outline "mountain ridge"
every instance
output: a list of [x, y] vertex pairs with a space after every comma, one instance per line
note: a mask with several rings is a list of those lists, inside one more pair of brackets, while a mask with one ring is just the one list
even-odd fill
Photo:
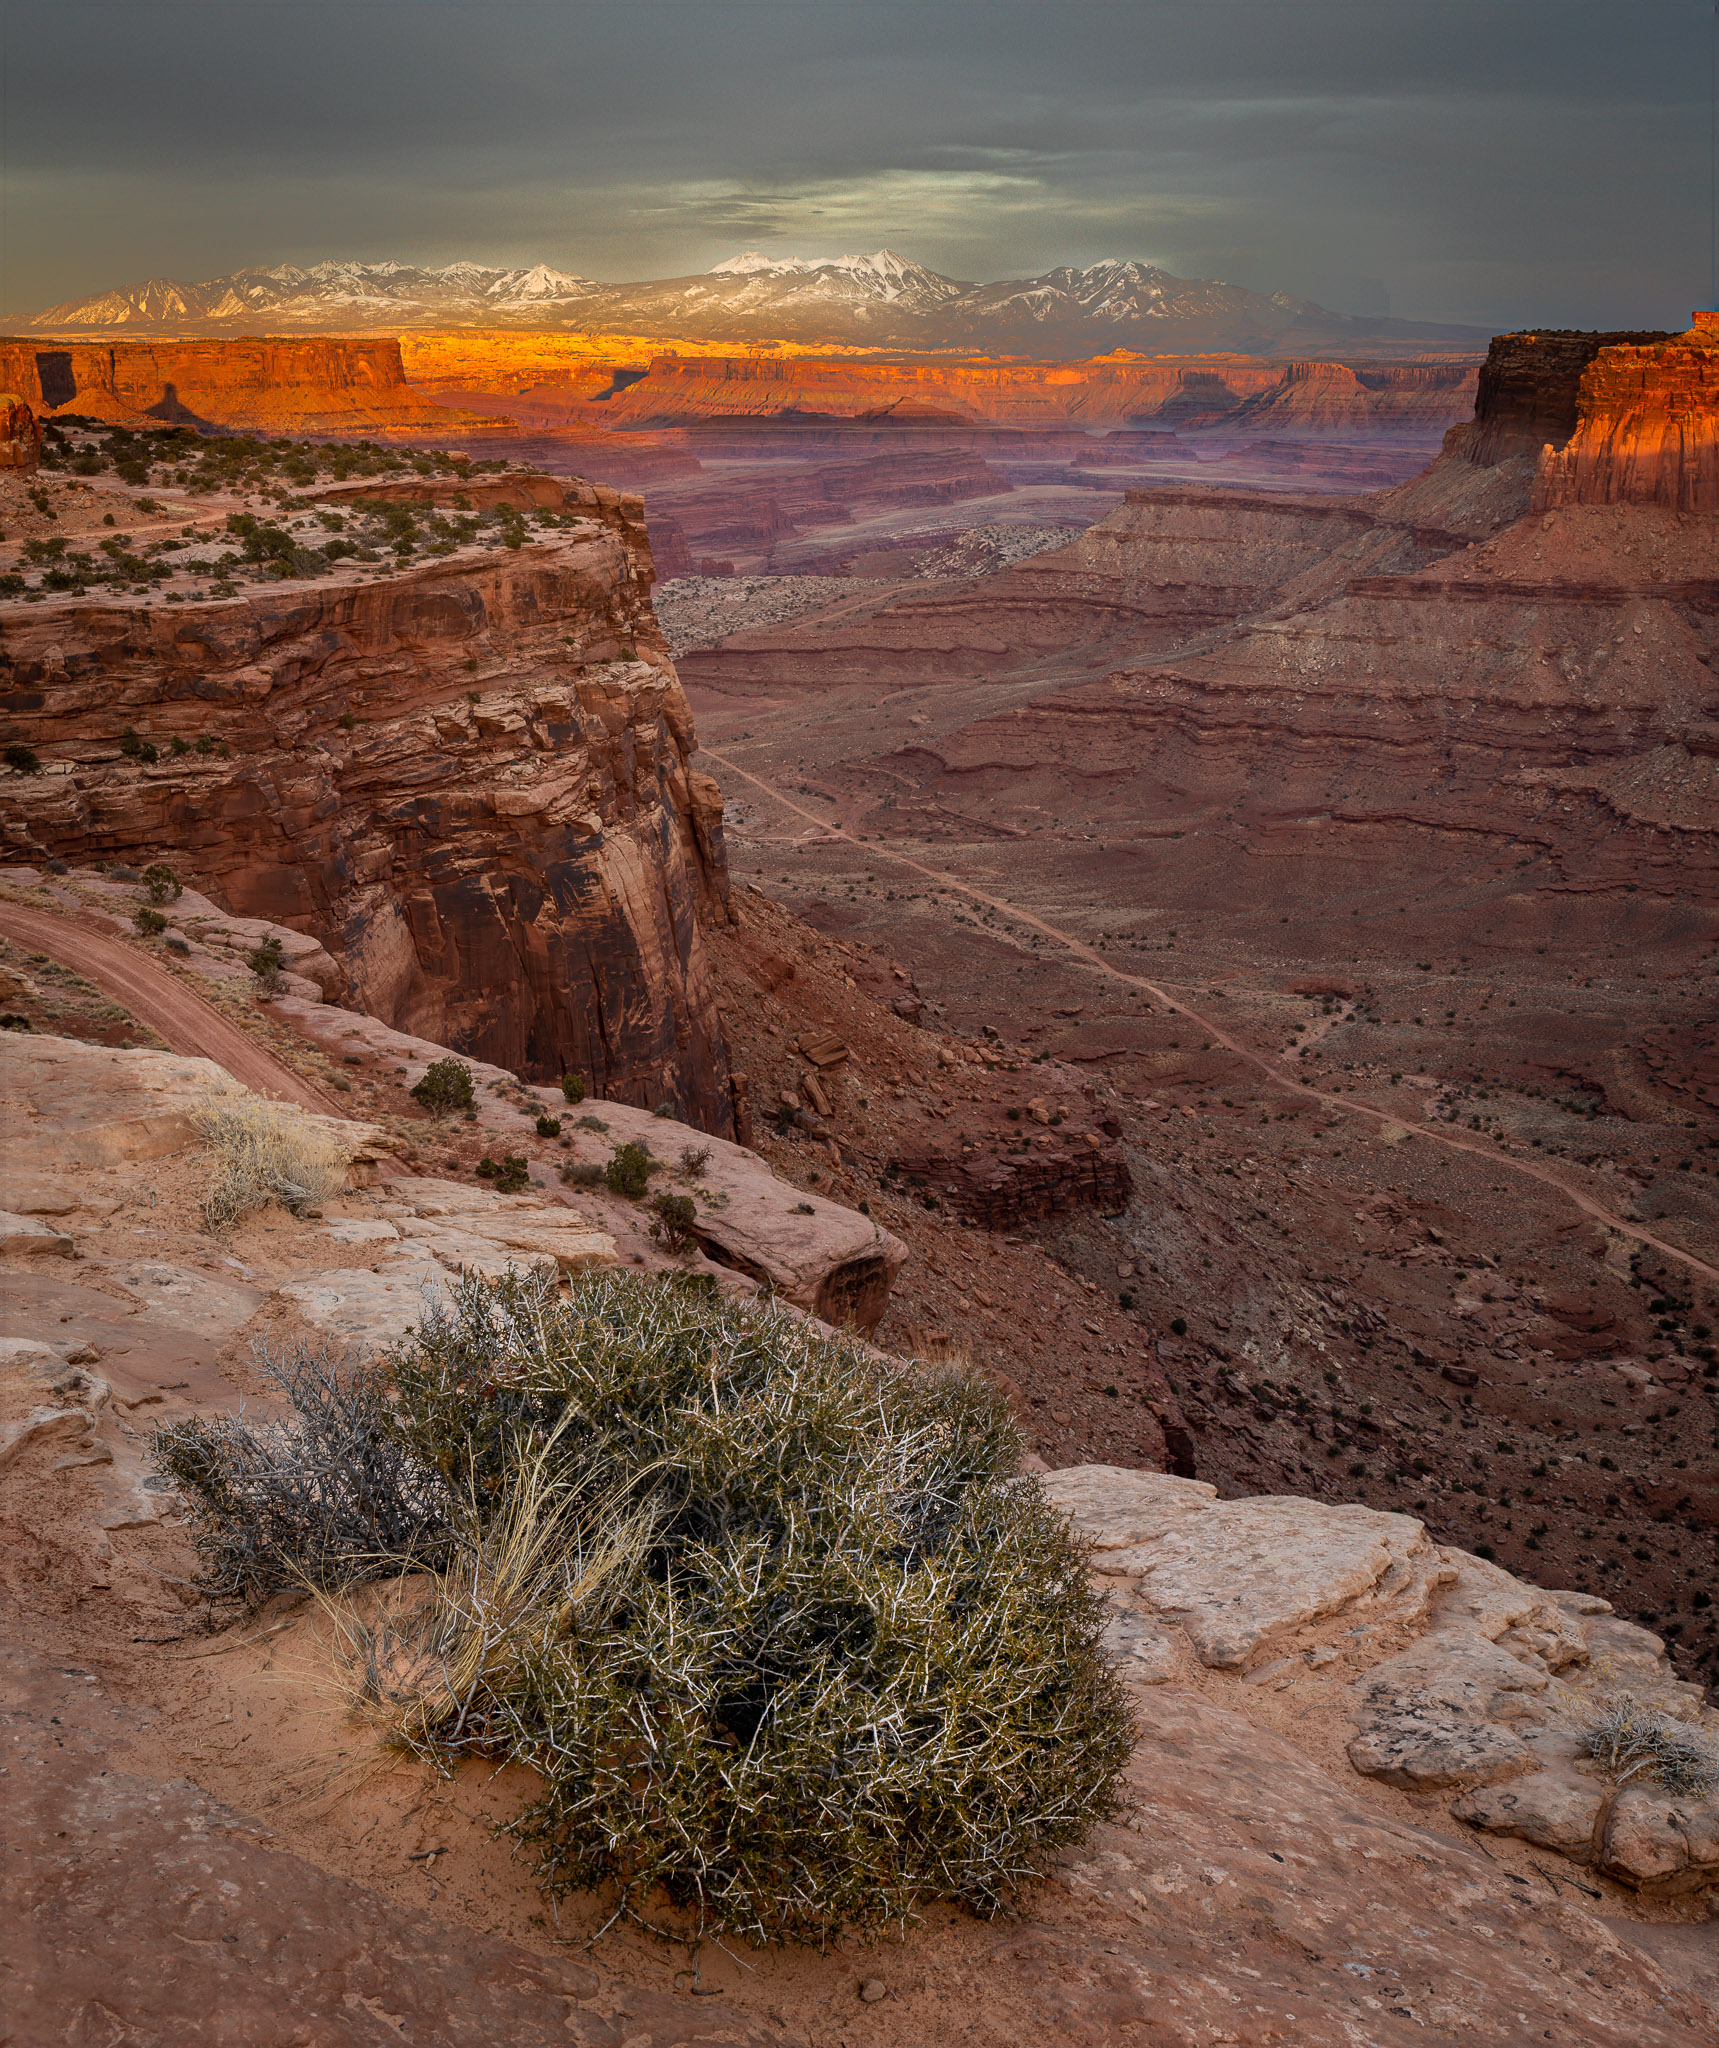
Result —
[[538, 264], [505, 268], [462, 261], [436, 268], [389, 262], [254, 266], [200, 282], [158, 278], [57, 304], [23, 322], [26, 332], [62, 335], [299, 333], [462, 326], [533, 326], [697, 339], [1078, 357], [1136, 344], [1158, 354], [1227, 349], [1248, 353], [1309, 353], [1351, 347], [1480, 347], [1485, 329], [1344, 315], [1286, 291], [1263, 294], [1221, 280], [1182, 278], [1156, 264], [1116, 258], [985, 283], [948, 277], [886, 247], [868, 254], [786, 259], [746, 250], [698, 275], [612, 284]]

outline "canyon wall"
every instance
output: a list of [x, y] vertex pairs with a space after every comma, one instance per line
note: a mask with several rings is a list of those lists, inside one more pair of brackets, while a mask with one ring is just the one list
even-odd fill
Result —
[[945, 688], [1018, 675], [1027, 693], [1009, 706], [902, 748], [919, 798], [950, 802], [964, 815], [1082, 817], [1099, 830], [1221, 812], [1263, 852], [1339, 836], [1412, 873], [1432, 832], [1479, 847], [1516, 838], [1551, 850], [1581, 886], [1622, 886], [1652, 872], [1674, 889], [1719, 885], [1719, 529], [1713, 492], [1718, 350], [1697, 336], [1501, 336], [1481, 375], [1474, 419], [1448, 435], [1445, 452], [1412, 483], [1345, 502], [1178, 487], [1140, 490], [1070, 546], [969, 584], [882, 593], [873, 602], [734, 637], [685, 661], [688, 684], [729, 691], [818, 693], [880, 676]]
[[[474, 547], [376, 580], [287, 582], [224, 601], [164, 605], [89, 598], [0, 606], [0, 699], [5, 739], [34, 749], [43, 769], [5, 778], [0, 817], [12, 855], [142, 863], [165, 856], [231, 911], [274, 919], [317, 937], [345, 969], [344, 998], [390, 1023], [542, 1081], [581, 1069], [596, 1092], [654, 1108], [662, 1102], [714, 1132], [732, 1128], [726, 1061], [698, 918], [723, 914], [727, 888], [719, 796], [689, 765], [695, 744], [685, 699], [648, 602], [653, 568], [639, 500], [541, 478], [508, 482], [531, 503], [552, 497], [577, 517], [512, 549]], [[130, 727], [160, 758], [121, 750]]]
[[1541, 508], [1580, 504], [1654, 504], [1689, 513], [1719, 513], [1719, 314], [1698, 315], [1689, 335], [1615, 344], [1598, 352], [1584, 369], [1576, 391], [1573, 424], [1565, 442], [1542, 452], [1534, 499]]
[[709, 418], [801, 412], [863, 414], [916, 402], [973, 420], [1013, 426], [1112, 426], [1145, 419], [1225, 418], [1251, 401], [1274, 394], [1278, 431], [1291, 420], [1311, 427], [1340, 388], [1342, 429], [1438, 432], [1468, 413], [1476, 364], [1467, 357], [1404, 365], [1290, 364], [1237, 355], [1149, 358], [1120, 353], [1082, 363], [1040, 363], [990, 360], [856, 362], [845, 359], [656, 356], [643, 377], [584, 409], [584, 416], [605, 425], [678, 426]]
[[406, 383], [398, 341], [312, 338], [55, 345], [10, 337], [0, 340], [0, 387], [16, 392], [41, 414], [68, 413], [138, 428], [151, 422], [261, 431], [273, 435], [336, 432], [353, 435], [458, 435], [462, 430], [508, 424], [431, 403]]

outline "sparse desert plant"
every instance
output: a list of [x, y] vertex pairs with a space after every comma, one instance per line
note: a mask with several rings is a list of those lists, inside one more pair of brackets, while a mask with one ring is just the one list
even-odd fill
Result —
[[584, 1074], [575, 1072], [568, 1072], [563, 1074], [560, 1085], [565, 1098], [569, 1104], [578, 1104], [586, 1098], [587, 1088]]
[[1112, 1814], [1132, 1735], [1125, 1694], [1099, 1647], [1106, 1610], [1061, 1519], [1017, 1470], [1022, 1446], [1001, 1397], [971, 1376], [894, 1368], [788, 1314], [724, 1299], [709, 1282], [580, 1278], [564, 1301], [545, 1276], [461, 1281], [392, 1360], [398, 1403], [390, 1418], [455, 1499], [473, 1504], [440, 1585], [440, 1619], [421, 1693], [395, 1719], [404, 1740], [449, 1764], [468, 1754], [528, 1764], [543, 1789], [508, 1827], [531, 1850], [546, 1895], [607, 1886], [616, 1913], [650, 1926], [676, 1908], [698, 1933], [823, 1942], [840, 1929], [909, 1923], [927, 1902], [956, 1898], [985, 1913], [1015, 1904], [1095, 1822]]
[[133, 912], [133, 924], [140, 935], [147, 937], [158, 936], [166, 930], [168, 921], [160, 911], [146, 906], [141, 906]]
[[654, 1162], [644, 1147], [635, 1141], [629, 1141], [614, 1148], [613, 1155], [604, 1172], [605, 1183], [611, 1193], [637, 1201], [646, 1193]]
[[157, 861], [144, 868], [142, 881], [151, 903], [158, 906], [169, 901], [177, 901], [183, 895], [183, 886], [174, 869], [167, 863]]
[[295, 1211], [322, 1203], [343, 1186], [351, 1156], [350, 1148], [303, 1112], [237, 1088], [210, 1099], [194, 1112], [193, 1120], [214, 1157], [215, 1177], [202, 1205], [210, 1228], [229, 1228], [251, 1211], [275, 1201]]
[[560, 1119], [545, 1115], [539, 1115], [536, 1119], [535, 1128], [539, 1136], [554, 1138], [560, 1136], [562, 1127]]
[[446, 1057], [430, 1064], [424, 1074], [409, 1092], [416, 1101], [433, 1115], [443, 1115], [475, 1108], [475, 1097], [470, 1069], [462, 1062], [452, 1057]]
[[570, 1159], [563, 1162], [560, 1171], [560, 1179], [568, 1185], [594, 1188], [604, 1183], [604, 1167], [596, 1162]]
[[247, 955], [246, 963], [253, 975], [256, 993], [261, 997], [268, 998], [278, 995], [283, 985], [284, 962], [282, 941], [271, 934]]
[[292, 1404], [289, 1420], [252, 1423], [240, 1415], [192, 1416], [154, 1431], [151, 1461], [185, 1499], [200, 1567], [195, 1583], [208, 1597], [256, 1605], [275, 1592], [307, 1586], [335, 1586], [445, 1560], [454, 1504], [438, 1475], [415, 1457], [392, 1422], [389, 1384], [384, 1374], [349, 1360], [333, 1349], [299, 1345], [278, 1356], [259, 1351], [257, 1365]]
[[1649, 1777], [1671, 1793], [1701, 1796], [1719, 1786], [1719, 1745], [1629, 1690], [1620, 1688], [1601, 1695], [1594, 1715], [1578, 1736], [1580, 1752], [1594, 1759], [1606, 1776], [1620, 1784]]
[[474, 1171], [479, 1177], [491, 1180], [498, 1192], [507, 1193], [517, 1192], [529, 1183], [529, 1163], [523, 1155], [507, 1154], [499, 1162], [486, 1155], [479, 1162]]
[[41, 766], [40, 759], [30, 747], [21, 743], [7, 744], [4, 753], [4, 758], [7, 766], [19, 774], [34, 775], [40, 772]]
[[695, 1242], [696, 1205], [690, 1196], [665, 1193], [657, 1196], [651, 1204], [655, 1218], [649, 1231], [653, 1239], [667, 1249], [678, 1253], [689, 1249]]
[[680, 1166], [683, 1176], [689, 1180], [694, 1180], [704, 1171], [712, 1155], [712, 1147], [705, 1145], [684, 1147], [680, 1154]]

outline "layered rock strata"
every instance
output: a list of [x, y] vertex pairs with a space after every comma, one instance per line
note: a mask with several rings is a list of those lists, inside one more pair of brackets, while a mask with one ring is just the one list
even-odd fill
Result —
[[862, 362], [801, 356], [700, 357], [668, 353], [651, 358], [645, 373], [588, 407], [585, 417], [607, 426], [681, 426], [700, 420], [781, 414], [869, 415], [918, 406], [941, 410], [954, 418], [1016, 426], [1117, 426], [1144, 419], [1211, 423], [1255, 408], [1255, 416], [1289, 426], [1437, 433], [1468, 413], [1476, 359], [1459, 355], [1414, 363], [1290, 363], [1237, 354], [1146, 356], [1120, 351], [1079, 363], [1022, 362], [975, 358], [946, 361]]
[[1039, 555], [1000, 576], [921, 594], [890, 593], [689, 657], [688, 682], [729, 690], [818, 690], [861, 677], [952, 684], [975, 674], [1019, 673], [1026, 691], [1008, 710], [899, 750], [890, 764], [973, 810], [1065, 809], [1072, 777], [1093, 817], [1110, 826], [1215, 806], [1249, 829], [1296, 836], [1338, 825], [1387, 837], [1424, 828], [1521, 837], [1568, 852], [1587, 881], [1632, 882], [1651, 870], [1686, 887], [1719, 857], [1719, 782], [1711, 736], [1719, 716], [1719, 529], [1713, 509], [1719, 427], [1719, 349], [1694, 336], [1501, 336], [1482, 374], [1476, 413], [1419, 479], [1370, 497], [1335, 502], [1175, 487], [1141, 491], [1065, 550]]
[[1535, 486], [1534, 509], [1583, 504], [1645, 504], [1691, 514], [1719, 514], [1719, 316], [1700, 316], [1687, 336], [1608, 346], [1586, 368], [1577, 387], [1575, 424], [1563, 444], [1542, 450]]
[[541, 478], [507, 487], [566, 505], [565, 523], [515, 548], [463, 546], [444, 559], [369, 581], [347, 573], [174, 608], [88, 599], [0, 609], [5, 735], [40, 756], [45, 772], [8, 778], [0, 818], [14, 852], [141, 864], [165, 856], [183, 865], [226, 910], [282, 922], [321, 942], [345, 970], [344, 1000], [395, 1025], [542, 1080], [580, 1069], [597, 1093], [676, 1109], [716, 1132], [730, 1128], [725, 1059], [697, 921], [700, 910], [720, 916], [727, 888], [717, 791], [689, 765], [695, 743], [686, 702], [648, 603], [653, 568], [639, 500]]
[[504, 427], [510, 422], [431, 404], [407, 384], [397, 340], [273, 339], [104, 344], [0, 339], [0, 382], [46, 417], [59, 412], [135, 427], [154, 422], [293, 434], [337, 432], [354, 435], [457, 435], [463, 430]]

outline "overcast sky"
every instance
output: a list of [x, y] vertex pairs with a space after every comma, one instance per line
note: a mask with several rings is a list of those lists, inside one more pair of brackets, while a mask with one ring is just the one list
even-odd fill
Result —
[[549, 264], [609, 280], [687, 274], [747, 246], [801, 256], [889, 246], [958, 277], [991, 280], [1116, 254], [1160, 261], [1179, 273], [1303, 293], [1343, 310], [1500, 325], [1680, 326], [1709, 292], [1709, 0], [949, 0], [625, 0], [447, 0], [3, 0], [5, 27], [5, 179], [0, 317], [153, 275], [200, 281], [243, 266], [342, 258]]

